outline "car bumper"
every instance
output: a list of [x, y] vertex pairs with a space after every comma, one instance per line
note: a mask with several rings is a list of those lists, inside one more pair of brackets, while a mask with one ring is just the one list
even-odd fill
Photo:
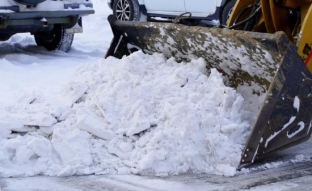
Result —
[[49, 11], [31, 12], [13, 12], [1, 13], [0, 11], [0, 20], [13, 20], [24, 19], [41, 18], [39, 19], [46, 18], [59, 18], [64, 17], [79, 16], [83, 16], [91, 14], [95, 13], [94, 12], [94, 10], [76, 10], [66, 11], [59, 10], [61, 11], [55, 11], [51, 12]]
[[92, 14], [94, 14], [93, 4], [91, 3], [73, 3], [69, 4], [60, 4], [62, 5], [58, 9], [48, 10], [48, 8], [44, 9], [25, 9], [20, 6], [17, 5], [4, 7], [0, 7], [0, 17], [2, 20], [6, 18], [11, 20], [14, 19], [20, 19], [41, 18], [61, 17], [76, 16], [82, 16]]
[[[15, 12], [15, 13], [30, 12], [41, 12], [48, 11], [46, 12], [64, 11], [68, 11], [87, 10], [92, 10], [94, 14], [93, 5], [90, 1], [89, 3], [67, 3], [69, 4], [64, 3], [52, 4], [52, 6], [56, 6], [53, 8], [52, 9], [47, 6], [43, 6], [38, 8], [27, 8], [26, 6], [22, 5], [3, 6], [0, 6], [0, 14], [10, 13]], [[55, 7], [57, 7], [59, 8], [55, 8]]]
[[68, 26], [68, 28], [75, 25], [80, 17], [87, 15], [94, 14], [94, 11], [92, 3], [86, 3], [82, 4], [76, 3], [71, 4], [64, 4], [61, 9], [54, 10], [38, 11], [39, 10], [20, 11], [20, 6], [12, 6], [3, 8], [0, 8], [0, 32], [24, 28], [27, 28], [23, 30], [25, 31], [32, 28], [44, 28], [56, 24], [64, 24]]

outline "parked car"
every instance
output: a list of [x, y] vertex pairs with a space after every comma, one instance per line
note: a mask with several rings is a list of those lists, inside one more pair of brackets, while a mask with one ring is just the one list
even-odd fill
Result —
[[74, 33], [82, 32], [82, 16], [94, 13], [93, 6], [90, 0], [71, 0], [63, 1], [41, 0], [1, 0], [0, 5], [0, 41], [7, 41], [13, 34], [29, 32], [34, 35], [35, 40], [38, 46], [42, 46], [49, 50], [55, 50], [68, 51], [72, 44], [74, 37]]
[[190, 18], [198, 20], [219, 20], [223, 24], [225, 24], [229, 14], [234, 5], [237, 0], [168, 0], [107, 0], [109, 6], [113, 11], [115, 17], [120, 20], [131, 21], [144, 21], [151, 17], [174, 18], [184, 13], [191, 13]]

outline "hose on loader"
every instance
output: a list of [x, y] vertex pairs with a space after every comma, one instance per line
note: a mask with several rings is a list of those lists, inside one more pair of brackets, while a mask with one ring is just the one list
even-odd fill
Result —
[[[246, 7], [241, 10], [238, 14], [234, 20], [234, 21], [233, 25], [229, 26], [228, 29], [234, 29], [244, 24], [247, 24], [244, 27], [244, 31], [251, 31], [252, 29], [252, 24], [249, 23], [253, 23], [255, 20], [255, 18], [259, 12], [260, 10], [261, 12], [261, 8], [259, 4], [260, 3], [255, 4], [246, 6]], [[239, 22], [237, 21], [243, 16], [241, 15], [245, 14], [251, 7], [252, 9], [250, 16], [243, 20]]]

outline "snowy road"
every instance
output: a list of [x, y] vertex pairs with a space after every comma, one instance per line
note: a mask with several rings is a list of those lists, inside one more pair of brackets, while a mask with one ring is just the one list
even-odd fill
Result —
[[105, 191], [172, 191], [176, 190], [181, 191], [217, 191], [219, 190], [234, 191], [238, 190], [265, 191], [269, 190], [274, 191], [307, 191], [311, 190], [312, 166], [312, 161], [297, 162], [290, 162], [295, 156], [301, 153], [305, 155], [309, 154], [312, 155], [311, 149], [309, 149], [312, 142], [309, 141], [301, 145], [293, 148], [274, 156], [265, 164], [254, 165], [250, 167], [251, 172], [247, 173], [240, 173], [233, 177], [226, 177], [214, 175], [183, 175], [160, 178], [144, 176], [126, 175], [79, 176], [67, 177], [37, 177], [4, 179], [0, 180], [0, 191], [18, 191], [22, 189], [24, 191], [57, 191], [61, 190], [72, 191], [96, 191], [100, 190]]
[[[240, 120], [239, 111], [235, 111], [234, 103], [239, 104], [239, 96], [221, 84], [217, 75], [209, 78], [219, 86], [213, 92], [205, 92], [202, 83], [190, 79], [207, 79], [200, 74], [201, 68], [195, 69], [184, 67], [178, 67], [171, 60], [166, 63], [172, 67], [161, 68], [163, 60], [158, 56], [150, 57], [139, 54], [119, 62], [115, 60], [102, 60], [112, 37], [106, 18], [110, 12], [104, 0], [93, 0], [97, 14], [84, 18], [84, 33], [76, 35], [72, 50], [68, 53], [50, 52], [36, 46], [32, 36], [25, 34], [14, 35], [8, 42], [0, 42], [0, 191], [85, 191], [101, 190], [114, 191], [187, 191], [233, 190], [272, 190], [276, 191], [311, 190], [312, 166], [312, 140], [277, 154], [263, 161], [233, 174], [233, 166], [240, 155], [239, 144], [244, 141], [245, 136], [243, 127], [248, 126]], [[197, 120], [215, 129], [214, 122], [225, 127], [221, 131], [230, 132], [227, 134], [205, 131], [195, 125]], [[177, 84], [180, 88], [185, 85], [185, 75], [192, 84], [189, 95], [184, 92], [170, 92]], [[201, 113], [187, 115], [187, 111], [197, 107], [194, 113], [203, 109], [198, 105], [205, 105], [212, 109], [209, 116], [205, 112], [201, 119]], [[161, 73], [154, 72], [152, 66], [137, 68], [130, 64], [143, 65], [150, 61], [157, 63]], [[107, 126], [112, 123], [116, 131], [111, 131], [107, 128], [102, 131], [92, 128], [103, 125], [103, 120]], [[160, 130], [142, 128], [146, 122], [152, 121], [151, 126], [158, 124]], [[133, 85], [138, 91], [139, 95], [132, 95], [127, 88]], [[195, 87], [206, 94], [192, 94], [191, 90]], [[216, 98], [214, 102], [208, 102], [210, 99], [201, 100], [202, 95]], [[88, 93], [96, 98], [83, 96], [86, 92], [84, 85], [89, 86]], [[167, 82], [162, 85], [160, 81], [151, 81], [156, 77]], [[172, 97], [155, 102], [165, 94]], [[153, 85], [140, 83], [142, 76], [146, 78], [142, 81], [150, 82]], [[190, 97], [191, 102], [184, 102], [183, 97]], [[230, 94], [223, 97], [219, 95], [220, 91]], [[121, 125], [130, 123], [128, 131]], [[105, 119], [96, 120], [106, 112]], [[153, 103], [154, 107], [150, 108], [145, 102]], [[201, 61], [194, 61], [193, 65], [200, 65]], [[228, 118], [223, 118], [224, 114], [231, 114]], [[153, 173], [149, 173], [146, 169], [153, 169]], [[123, 114], [128, 116], [129, 120], [123, 118]], [[125, 104], [134, 107], [127, 107], [123, 110]], [[228, 176], [211, 175], [213, 174], [223, 174]], [[136, 135], [137, 131], [141, 133], [141, 137]], [[146, 76], [150, 72], [155, 76]], [[17, 136], [15, 132], [20, 132], [21, 136]], [[201, 104], [192, 105], [194, 101]], [[171, 128], [176, 125], [182, 128]], [[198, 172], [192, 175], [189, 171]], [[174, 177], [170, 174], [181, 174]], [[108, 98], [104, 100], [104, 92]], [[164, 112], [164, 116], [156, 117]], [[126, 100], [130, 103], [117, 101]], [[161, 102], [167, 103], [162, 107]], [[150, 176], [155, 173], [159, 176]], [[139, 127], [130, 129], [135, 125]], [[149, 176], [139, 175], [145, 173]], [[90, 115], [95, 110], [95, 115]], [[129, 62], [126, 66], [123, 62]], [[224, 107], [218, 107], [224, 103]]]

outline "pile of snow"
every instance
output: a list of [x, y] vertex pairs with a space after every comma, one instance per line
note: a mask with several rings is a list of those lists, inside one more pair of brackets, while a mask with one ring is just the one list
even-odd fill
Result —
[[224, 85], [221, 74], [213, 69], [208, 75], [203, 59], [193, 60], [189, 63], [177, 63], [172, 59], [166, 60], [159, 54], [145, 55], [141, 51], [119, 60], [114, 58], [102, 59], [96, 63], [89, 63], [78, 67], [72, 81], [63, 88], [56, 96], [54, 100], [46, 99], [35, 94], [31, 94], [22, 97], [18, 103], [0, 109], [0, 177], [30, 176], [39, 175], [60, 176], [94, 174], [134, 174], [164, 176], [186, 173], [208, 173], [233, 176], [239, 163], [241, 152], [247, 137], [250, 125], [239, 113], [247, 113], [241, 110], [244, 100], [235, 90]]

